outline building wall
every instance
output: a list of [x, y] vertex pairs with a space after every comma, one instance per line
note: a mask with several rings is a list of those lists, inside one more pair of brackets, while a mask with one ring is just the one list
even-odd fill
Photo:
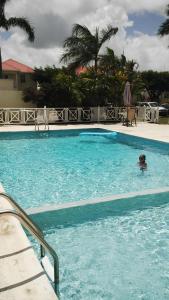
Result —
[[22, 90], [28, 87], [32, 86], [36, 86], [36, 83], [32, 80], [33, 74], [31, 73], [25, 73], [10, 71], [3, 71], [3, 75], [4, 79], [2, 80], [13, 80], [13, 84], [14, 88], [18, 90]]
[[0, 79], [0, 91], [5, 90], [13, 90], [14, 88], [14, 81], [11, 79]]
[[0, 90], [0, 107], [3, 108], [31, 108], [36, 106], [29, 102], [24, 102], [22, 99], [23, 95], [22, 91], [10, 90]]
[[23, 94], [22, 90], [24, 90], [24, 88], [36, 85], [34, 81], [33, 83], [32, 77], [32, 74], [16, 72], [12, 72], [8, 71], [10, 72], [5, 72], [3, 73], [4, 79], [0, 79], [0, 107], [3, 108], [31, 108], [36, 106], [29, 102], [28, 103], [23, 101], [22, 98], [23, 98]]
[[14, 89], [18, 89], [18, 72], [10, 71], [3, 71], [3, 77], [4, 79], [2, 80], [13, 80], [13, 85]]
[[18, 86], [19, 90], [22, 90], [28, 87], [35, 86], [36, 86], [36, 84], [32, 79], [32, 74], [30, 73], [20, 73], [18, 77]]

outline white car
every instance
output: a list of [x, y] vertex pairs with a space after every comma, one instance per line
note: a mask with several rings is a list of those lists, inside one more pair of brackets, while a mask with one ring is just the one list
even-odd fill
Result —
[[161, 106], [156, 102], [139, 102], [138, 101], [137, 106], [141, 107], [154, 108], [158, 108], [159, 110], [159, 116], [167, 116], [168, 114], [168, 110], [162, 106]]

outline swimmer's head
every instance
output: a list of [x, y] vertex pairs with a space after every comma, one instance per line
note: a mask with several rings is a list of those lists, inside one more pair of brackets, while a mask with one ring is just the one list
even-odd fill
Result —
[[147, 157], [143, 154], [142, 153], [139, 157], [139, 161], [141, 162], [145, 162], [146, 158]]

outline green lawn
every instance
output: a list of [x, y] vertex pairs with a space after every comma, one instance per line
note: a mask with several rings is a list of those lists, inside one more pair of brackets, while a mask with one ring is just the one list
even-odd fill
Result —
[[169, 115], [168, 117], [164, 117], [160, 116], [159, 119], [159, 124], [169, 124]]

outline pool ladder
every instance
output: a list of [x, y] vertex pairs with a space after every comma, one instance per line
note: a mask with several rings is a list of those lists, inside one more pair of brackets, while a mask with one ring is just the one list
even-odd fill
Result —
[[[23, 226], [25, 228], [36, 238], [40, 245], [41, 264], [47, 274], [49, 278], [52, 282], [53, 283], [55, 292], [58, 298], [59, 298], [59, 262], [58, 257], [55, 251], [46, 241], [43, 236], [43, 232], [40, 229], [30, 218], [27, 214], [16, 202], [13, 198], [5, 193], [0, 192], [0, 197], [2, 197], [6, 199], [13, 206], [15, 210], [9, 210], [11, 209], [4, 210], [0, 210], [0, 216], [3, 215], [10, 215], [16, 217], [20, 222]], [[52, 266], [48, 258], [45, 254], [46, 251], [48, 251], [52, 257], [54, 265]]]

